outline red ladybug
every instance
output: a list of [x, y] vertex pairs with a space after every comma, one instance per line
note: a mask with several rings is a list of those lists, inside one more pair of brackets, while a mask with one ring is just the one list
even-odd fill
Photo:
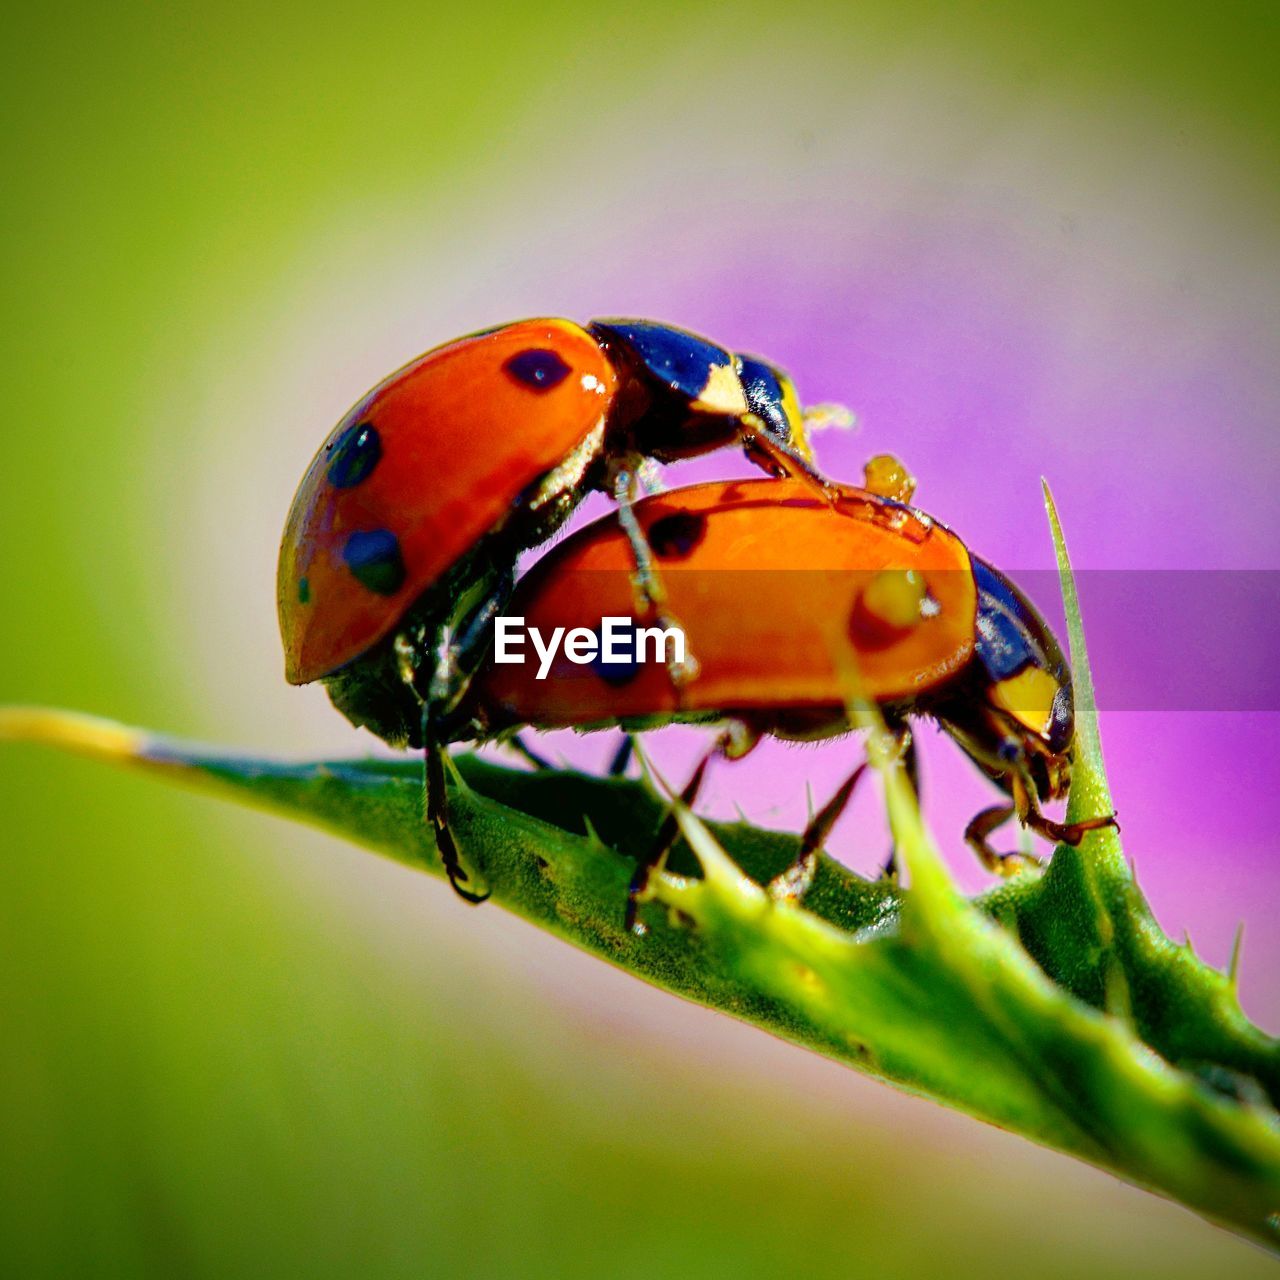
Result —
[[803, 476], [820, 492], [827, 484], [813, 468], [801, 409], [789, 377], [774, 367], [669, 326], [647, 321], [595, 321], [584, 327], [563, 318], [520, 321], [439, 347], [404, 367], [365, 396], [335, 428], [305, 473], [288, 516], [278, 566], [278, 607], [289, 682], [324, 681], [333, 702], [352, 721], [392, 743], [423, 746], [428, 760], [428, 810], [456, 888], [469, 897], [448, 831], [435, 726], [459, 696], [487, 644], [489, 623], [510, 594], [518, 554], [548, 538], [589, 490], [602, 489], [616, 497], [643, 593], [660, 608], [661, 589], [645, 534], [631, 512], [642, 460], [673, 461], [737, 442], [767, 473]]
[[[1040, 803], [1067, 796], [1074, 749], [1073, 691], [1069, 666], [1052, 632], [1022, 593], [943, 525], [913, 508], [868, 491], [840, 485], [831, 504], [792, 480], [707, 483], [646, 498], [635, 512], [660, 563], [670, 600], [698, 660], [698, 676], [684, 684], [672, 682], [654, 636], [646, 648], [632, 588], [628, 545], [613, 519], [602, 519], [556, 546], [521, 580], [510, 603], [510, 622], [562, 643], [542, 665], [496, 648], [441, 731], [451, 740], [496, 740], [521, 728], [641, 731], [671, 723], [728, 723], [719, 749], [737, 757], [764, 735], [805, 742], [852, 731], [848, 699], [854, 688], [878, 705], [914, 782], [911, 718], [932, 717], [1006, 794], [1006, 801], [975, 816], [965, 836], [990, 869], [1014, 868], [1020, 859], [993, 850], [991, 832], [1014, 816], [1042, 837], [1075, 843], [1089, 830], [1113, 824], [1110, 815], [1065, 825], [1043, 815]], [[860, 767], [807, 831], [788, 888], [801, 892], [814, 854], [866, 766]], [[705, 759], [684, 794], [691, 804], [706, 766]], [[657, 857], [675, 830], [669, 825], [653, 851]], [[645, 880], [642, 866], [629, 909]]]

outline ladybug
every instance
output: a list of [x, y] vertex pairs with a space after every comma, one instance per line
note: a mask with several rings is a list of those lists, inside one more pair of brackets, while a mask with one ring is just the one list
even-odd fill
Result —
[[511, 591], [518, 555], [551, 536], [590, 489], [603, 489], [615, 497], [640, 590], [657, 607], [663, 600], [650, 549], [631, 513], [643, 460], [674, 461], [734, 443], [770, 474], [800, 476], [819, 493], [827, 484], [814, 468], [799, 400], [787, 374], [762, 360], [734, 353], [691, 333], [653, 321], [532, 319], [474, 334], [427, 352], [363, 396], [334, 429], [306, 471], [288, 515], [278, 562], [278, 608], [289, 683], [324, 682], [334, 704], [354, 723], [393, 743], [423, 747], [428, 758], [428, 808], [456, 888], [464, 877], [449, 838], [435, 724], [460, 694], [485, 648], [489, 623]]
[[[712, 751], [740, 757], [765, 734], [797, 742], [849, 733], [851, 690], [877, 703], [912, 783], [918, 781], [910, 719], [931, 716], [1009, 797], [971, 820], [965, 837], [990, 869], [1012, 869], [1018, 856], [996, 853], [988, 840], [1012, 816], [1045, 839], [1077, 843], [1086, 831], [1112, 824], [1111, 816], [1065, 825], [1043, 815], [1040, 803], [1065, 797], [1070, 783], [1074, 733], [1072, 678], [1063, 652], [1044, 620], [1010, 579], [971, 552], [953, 531], [912, 507], [866, 490], [840, 486], [832, 503], [792, 479], [703, 484], [646, 498], [633, 510], [663, 573], [671, 608], [687, 622], [687, 641], [697, 655], [699, 672], [691, 682], [672, 681], [653, 644], [644, 655], [624, 641], [644, 624], [631, 590], [628, 540], [613, 519], [600, 520], [557, 545], [520, 580], [508, 610], [530, 633], [567, 638], [548, 668], [489, 657], [445, 727], [452, 740], [487, 741], [524, 727], [644, 730], [671, 723], [722, 722], [731, 727]], [[822, 840], [866, 768], [862, 764], [805, 832], [800, 861], [785, 883], [801, 892]], [[684, 794], [692, 804], [708, 760], [704, 760]], [[629, 919], [644, 881], [651, 858], [634, 883]], [[623, 640], [607, 648], [602, 639], [621, 623]], [[675, 832], [670, 822], [656, 846], [655, 859]], [[568, 641], [578, 628], [578, 654]]]

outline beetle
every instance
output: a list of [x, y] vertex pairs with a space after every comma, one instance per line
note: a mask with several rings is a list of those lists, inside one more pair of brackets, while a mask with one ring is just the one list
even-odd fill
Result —
[[363, 397], [332, 431], [301, 480], [285, 525], [277, 572], [278, 609], [289, 683], [323, 682], [339, 711], [389, 742], [423, 747], [427, 754], [428, 808], [456, 888], [467, 894], [449, 834], [434, 725], [460, 695], [487, 642], [489, 623], [511, 591], [518, 555], [550, 537], [589, 490], [604, 489], [616, 499], [641, 593], [663, 610], [661, 585], [644, 533], [631, 514], [643, 460], [676, 461], [736, 442], [769, 474], [800, 476], [819, 494], [828, 484], [814, 467], [795, 386], [780, 368], [668, 325], [645, 320], [596, 320], [585, 326], [555, 318], [525, 320], [464, 337], [428, 352], [393, 374]]
[[[634, 513], [662, 570], [671, 607], [682, 620], [699, 665], [696, 679], [674, 682], [662, 661], [640, 661], [637, 652], [607, 653], [600, 643], [590, 665], [578, 665], [563, 647], [543, 680], [534, 665], [486, 660], [444, 728], [458, 742], [498, 740], [520, 728], [642, 731], [670, 723], [721, 723], [730, 726], [684, 790], [692, 805], [711, 753], [741, 756], [764, 735], [795, 741], [819, 740], [852, 731], [851, 693], [876, 704], [896, 742], [897, 756], [914, 784], [917, 770], [910, 720], [931, 716], [1008, 798], [970, 821], [964, 837], [991, 870], [1012, 870], [1020, 855], [997, 853], [988, 838], [1012, 816], [1045, 839], [1076, 843], [1090, 830], [1113, 824], [1113, 815], [1067, 824], [1046, 817], [1040, 804], [1067, 796], [1074, 748], [1072, 675], [1057, 639], [1024, 594], [944, 525], [912, 507], [863, 489], [840, 486], [832, 503], [792, 479], [767, 479], [698, 485], [645, 498]], [[509, 612], [544, 635], [599, 637], [619, 619], [637, 627], [646, 621], [630, 591], [628, 539], [615, 520], [606, 518], [572, 535], [537, 562], [516, 587]], [[787, 883], [801, 892], [820, 844], [866, 767], [862, 764], [810, 825]], [[670, 821], [632, 887], [629, 920], [649, 868], [675, 833]]]

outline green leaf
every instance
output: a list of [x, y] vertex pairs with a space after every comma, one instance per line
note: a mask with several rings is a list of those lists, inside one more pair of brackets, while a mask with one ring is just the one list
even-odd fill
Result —
[[[666, 805], [643, 783], [555, 770], [528, 773], [462, 755], [452, 798], [459, 839], [493, 891], [493, 902], [654, 984], [733, 1015], [898, 1085], [1091, 1162], [1175, 1200], [1276, 1250], [1280, 1243], [1280, 1044], [1249, 1023], [1237, 1004], [1235, 976], [1210, 969], [1159, 930], [1135, 881], [1115, 831], [1092, 832], [1078, 848], [1059, 847], [1045, 872], [1025, 872], [972, 902], [959, 895], [898, 771], [881, 774], [910, 889], [864, 880], [824, 856], [804, 904], [771, 895], [765, 886], [795, 858], [797, 838], [744, 824], [703, 824], [683, 808], [677, 812], [684, 838], [642, 910], [649, 931], [642, 938], [623, 929], [623, 907], [634, 858], [646, 850]], [[380, 758], [295, 764], [225, 753], [74, 714], [37, 708], [0, 708], [0, 737], [53, 743], [309, 822], [413, 867], [441, 876], [442, 867], [421, 820], [420, 762]], [[1078, 603], [1051, 501], [1076, 676], [1080, 749], [1070, 808], [1072, 818], [1110, 810]]]

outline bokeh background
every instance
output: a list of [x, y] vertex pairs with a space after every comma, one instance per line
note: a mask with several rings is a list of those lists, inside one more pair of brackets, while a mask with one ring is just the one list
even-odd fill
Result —
[[[1276, 569], [1280, 193], [1277, 10], [1271, 4], [699, 3], [665, 6], [218, 4], [11, 7], [3, 73], [4, 502], [0, 503], [0, 699], [62, 703], [184, 734], [302, 755], [369, 750], [315, 691], [284, 686], [272, 601], [276, 541], [296, 480], [325, 431], [366, 387], [423, 347], [522, 314], [652, 315], [786, 364], [809, 400], [843, 400], [861, 431], [818, 441], [828, 471], [855, 480], [869, 452], [900, 451], [921, 477], [920, 501], [1000, 565], [1033, 570], [1051, 564], [1038, 477], [1052, 480], [1078, 564], [1087, 569]], [[1100, 1174], [643, 987], [494, 910], [465, 911], [442, 886], [312, 832], [31, 749], [0, 753], [0, 1257], [8, 1275], [868, 1275], [1261, 1276], [1265, 1259], [1188, 1214]], [[1129, 853], [1164, 925], [1220, 965], [1245, 918], [1244, 1006], [1280, 1030], [1275, 714], [1108, 710], [1102, 726]], [[713, 776], [709, 805], [785, 826], [800, 821], [806, 781], [820, 789], [847, 769], [846, 748], [785, 751]], [[928, 741], [926, 810], [966, 885], [982, 885], [957, 836], [987, 791], [947, 743]], [[883, 822], [870, 792], [840, 829], [836, 849], [868, 871], [884, 853]], [[1151, 638], [1141, 616], [1097, 636], [1097, 670]], [[653, 749], [674, 774], [694, 746], [679, 735]], [[1253, 661], [1268, 640], [1236, 631], [1222, 639]], [[684, 476], [736, 471], [724, 457]]]

